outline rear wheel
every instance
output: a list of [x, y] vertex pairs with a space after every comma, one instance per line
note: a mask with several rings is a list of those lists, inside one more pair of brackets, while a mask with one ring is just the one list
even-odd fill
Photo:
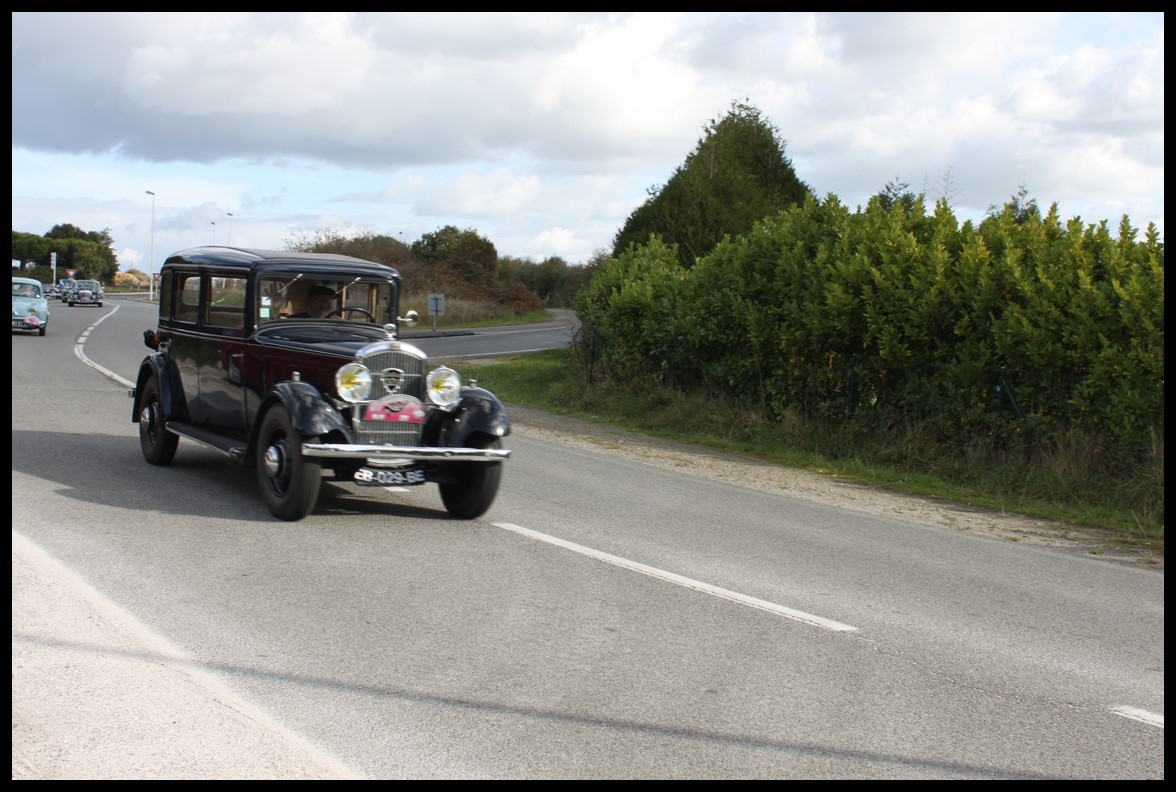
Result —
[[[440, 496], [445, 507], [452, 516], [462, 519], [474, 519], [484, 514], [490, 507], [495, 499], [501, 480], [502, 462], [467, 462], [465, 463], [450, 463], [451, 480], [439, 484]], [[503, 447], [499, 438], [485, 438], [480, 442], [471, 446], [486, 449]]]
[[176, 452], [179, 438], [165, 429], [165, 417], [161, 402], [158, 381], [153, 374], [144, 385], [140, 404], [139, 427], [139, 436], [142, 453], [147, 462], [153, 465], [164, 466], [170, 464]]
[[273, 515], [284, 520], [295, 522], [313, 512], [321, 486], [321, 464], [317, 458], [304, 456], [301, 450], [303, 438], [294, 426], [287, 409], [281, 405], [276, 405], [266, 413], [259, 435], [256, 467], [257, 479], [263, 500]]

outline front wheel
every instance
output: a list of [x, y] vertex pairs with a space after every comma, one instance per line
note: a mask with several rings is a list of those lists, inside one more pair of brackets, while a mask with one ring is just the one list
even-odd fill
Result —
[[321, 464], [317, 458], [304, 456], [301, 450], [303, 438], [294, 426], [286, 406], [276, 405], [266, 413], [259, 435], [256, 465], [257, 478], [263, 501], [274, 516], [287, 521], [299, 520], [311, 513], [315, 507], [321, 486]]
[[[474, 519], [484, 514], [492, 505], [500, 485], [502, 470], [502, 462], [468, 462], [464, 463], [451, 463], [452, 479], [439, 483], [440, 496], [445, 507], [451, 515], [460, 519]], [[499, 438], [491, 438], [474, 446], [482, 449], [492, 448], [497, 449], [503, 447]]]
[[161, 402], [159, 385], [156, 376], [152, 375], [145, 383], [140, 403], [139, 426], [139, 436], [142, 453], [148, 463], [157, 466], [166, 466], [173, 460], [179, 441], [179, 437], [165, 429], [165, 415]]

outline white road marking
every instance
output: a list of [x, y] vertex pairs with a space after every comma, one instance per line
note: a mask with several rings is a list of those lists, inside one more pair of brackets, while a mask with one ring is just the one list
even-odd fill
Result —
[[1150, 725], [1164, 728], [1164, 715], [1150, 712], [1142, 709], [1126, 706], [1119, 706], [1111, 708], [1113, 713], [1122, 717], [1138, 721]]
[[85, 329], [78, 337], [75, 343], [74, 353], [82, 362], [111, 379], [127, 387], [132, 387], [136, 384], [105, 368], [88, 358], [84, 351], [84, 346], [90, 334], [95, 328], [118, 310], [119, 306], [112, 306], [111, 310]]
[[511, 531], [526, 537], [551, 544], [611, 564], [714, 596], [769, 612], [811, 625], [838, 632], [857, 632], [858, 628], [718, 587], [599, 551], [509, 523], [493, 523], [497, 527]]

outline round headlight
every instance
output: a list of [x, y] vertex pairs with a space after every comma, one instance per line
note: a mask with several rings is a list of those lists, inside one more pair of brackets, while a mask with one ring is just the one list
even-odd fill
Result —
[[367, 368], [357, 363], [349, 363], [339, 369], [335, 378], [337, 390], [342, 399], [354, 403], [366, 400], [370, 394], [372, 383], [371, 375]]
[[430, 372], [426, 381], [426, 389], [429, 400], [440, 406], [447, 407], [453, 405], [459, 400], [461, 384], [457, 372], [445, 366], [441, 366]]

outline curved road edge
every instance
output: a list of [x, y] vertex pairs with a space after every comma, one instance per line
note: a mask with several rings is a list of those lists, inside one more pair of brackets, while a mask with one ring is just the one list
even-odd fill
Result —
[[12, 780], [81, 779], [363, 779], [362, 775], [317, 749], [229, 691], [210, 674], [79, 578], [14, 529], [12, 533]]

